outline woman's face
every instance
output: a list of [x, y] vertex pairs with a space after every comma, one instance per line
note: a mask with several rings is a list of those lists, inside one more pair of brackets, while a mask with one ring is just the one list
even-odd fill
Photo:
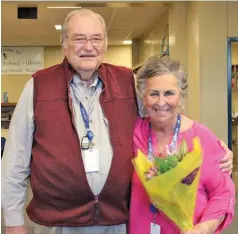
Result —
[[146, 80], [146, 84], [145, 93], [143, 99], [143, 104], [146, 109], [149, 116], [152, 122], [157, 123], [165, 123], [170, 121], [177, 117], [179, 105], [181, 104], [181, 96], [176, 77], [172, 74], [168, 73], [169, 74], [158, 75], [153, 77]]

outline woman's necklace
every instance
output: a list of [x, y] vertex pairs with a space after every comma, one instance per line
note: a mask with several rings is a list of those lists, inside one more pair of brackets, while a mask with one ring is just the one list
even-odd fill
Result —
[[[171, 143], [168, 146], [166, 143], [165, 148], [166, 152], [158, 152], [157, 156], [158, 155], [162, 155], [164, 154], [165, 156], [169, 154], [173, 154], [176, 149], [177, 145], [177, 140], [181, 124], [181, 118], [180, 114], [178, 114], [173, 136]], [[152, 128], [151, 123], [150, 121], [149, 128], [148, 145], [148, 159], [151, 161], [153, 161], [154, 155], [153, 155], [152, 138]], [[157, 147], [156, 147], [157, 149], [159, 148]]]

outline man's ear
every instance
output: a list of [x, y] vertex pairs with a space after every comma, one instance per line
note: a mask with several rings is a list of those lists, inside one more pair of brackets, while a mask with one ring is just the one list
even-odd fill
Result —
[[62, 45], [61, 50], [64, 56], [66, 56], [66, 48], [64, 43], [62, 43]]

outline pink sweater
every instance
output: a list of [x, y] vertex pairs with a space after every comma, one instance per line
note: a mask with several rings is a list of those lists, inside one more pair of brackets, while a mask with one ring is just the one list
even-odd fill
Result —
[[[219, 161], [224, 155], [224, 151], [218, 142], [218, 138], [207, 128], [204, 125], [194, 122], [192, 127], [188, 130], [182, 133], [179, 133], [178, 142], [179, 144], [183, 138], [187, 141], [189, 151], [192, 151], [192, 139], [196, 136], [199, 136], [204, 153], [203, 154], [203, 163], [201, 169], [201, 173], [199, 187], [197, 193], [196, 207], [194, 215], [194, 224], [218, 218], [226, 214], [226, 218], [218, 228], [217, 234], [231, 223], [234, 214], [235, 192], [234, 185], [229, 175], [222, 172], [219, 168]], [[150, 234], [150, 224], [153, 220], [153, 215], [150, 209], [150, 203], [147, 195], [136, 173], [134, 171], [132, 182], [132, 192], [130, 210], [130, 234]], [[136, 154], [138, 148], [145, 154], [147, 154], [149, 119], [138, 119], [134, 133], [134, 148]], [[158, 211], [155, 222], [161, 226], [161, 234], [179, 234], [180, 232], [173, 222]], [[154, 130], [152, 130], [152, 142], [153, 148], [156, 144], [156, 134]]]

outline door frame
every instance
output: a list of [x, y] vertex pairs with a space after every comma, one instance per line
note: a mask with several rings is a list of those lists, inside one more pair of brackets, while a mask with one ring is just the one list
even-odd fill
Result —
[[238, 37], [228, 37], [227, 42], [227, 82], [228, 100], [228, 146], [231, 151], [232, 149], [232, 60], [231, 56], [232, 56], [231, 46], [232, 42], [238, 42]]

